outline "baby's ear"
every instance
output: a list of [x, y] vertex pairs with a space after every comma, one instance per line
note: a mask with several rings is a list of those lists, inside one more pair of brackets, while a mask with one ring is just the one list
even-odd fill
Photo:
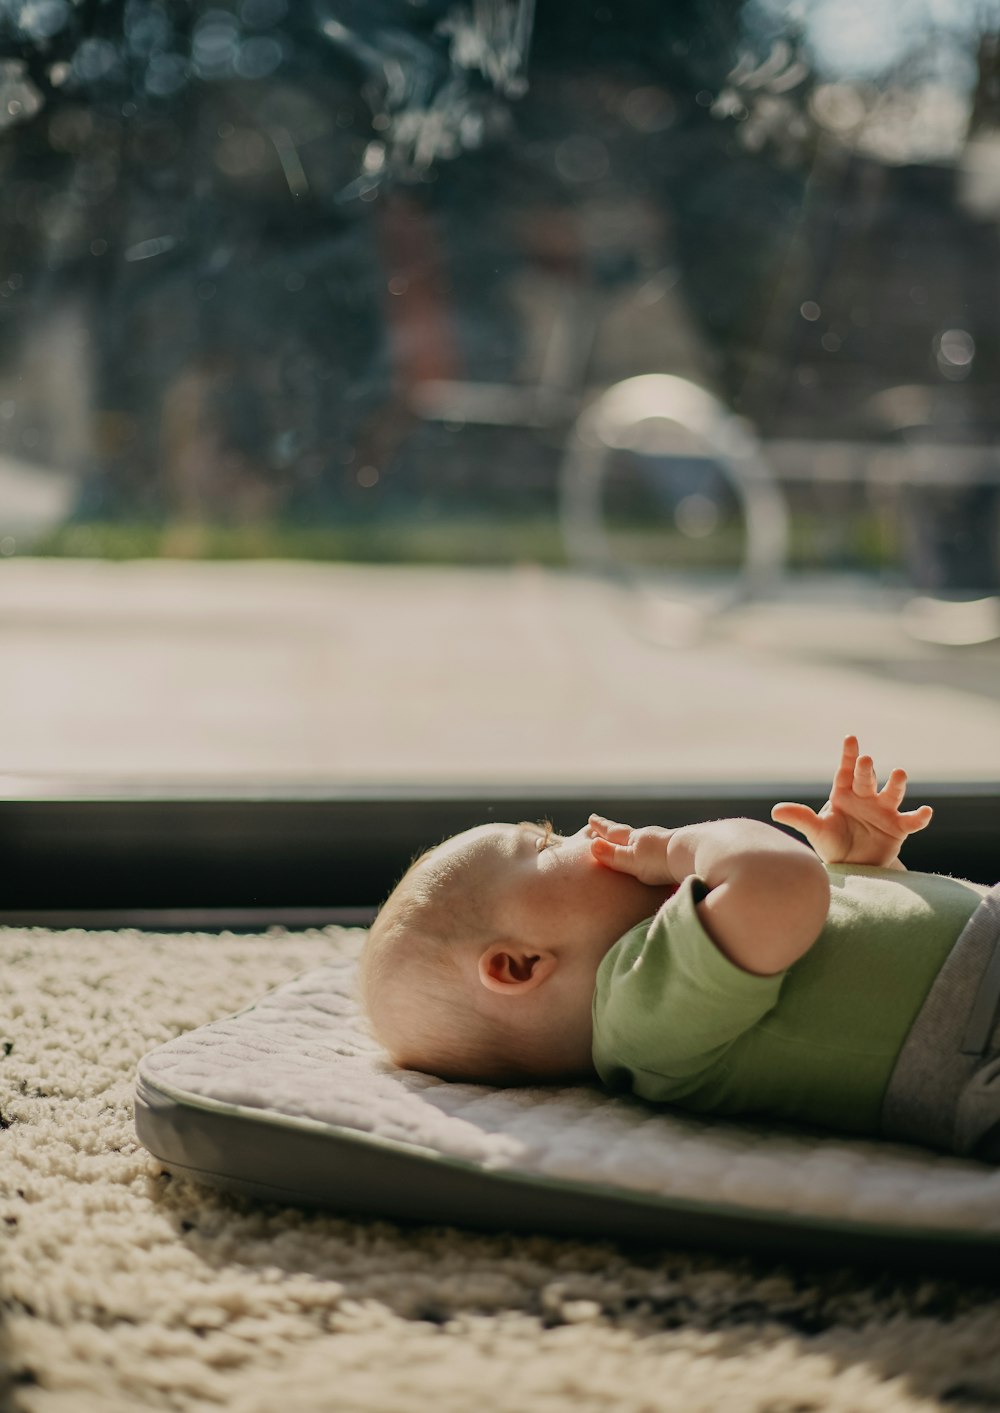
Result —
[[491, 945], [479, 958], [478, 967], [480, 981], [488, 989], [506, 995], [522, 993], [532, 989], [548, 978], [556, 967], [556, 959], [551, 952], [533, 950], [515, 942], [499, 942]]

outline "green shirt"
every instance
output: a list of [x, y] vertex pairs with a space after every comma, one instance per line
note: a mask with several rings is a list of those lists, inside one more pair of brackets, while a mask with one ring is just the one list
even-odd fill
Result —
[[840, 865], [830, 868], [831, 900], [827, 922], [812, 948], [785, 972], [770, 976], [751, 975], [728, 960], [703, 929], [696, 905], [708, 890], [701, 880], [689, 877], [652, 920], [635, 927], [612, 947], [598, 969], [593, 1009], [593, 1060], [599, 1076], [612, 1088], [628, 1088], [641, 1097], [701, 1112], [763, 1115], [817, 1123], [858, 1133], [877, 1133], [883, 1095], [900, 1048], [944, 960], [988, 889], [946, 876]]

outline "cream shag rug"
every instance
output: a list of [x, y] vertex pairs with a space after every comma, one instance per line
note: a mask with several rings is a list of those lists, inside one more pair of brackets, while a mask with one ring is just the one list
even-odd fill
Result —
[[300, 972], [330, 960], [337, 932], [243, 938], [0, 930], [0, 1196], [3, 1407], [22, 1413], [129, 1413], [139, 1409], [368, 1413], [433, 1409], [435, 1413], [573, 1413], [678, 1410], [693, 1413], [893, 1413], [897, 1410], [996, 1410], [1000, 1405], [1000, 1293], [950, 1280], [776, 1267], [659, 1249], [625, 1250], [606, 1243], [469, 1234], [442, 1228], [407, 1229], [233, 1200], [164, 1175], [134, 1139], [131, 1110], [132, 1079], [139, 1056], [174, 1035], [239, 1008]]

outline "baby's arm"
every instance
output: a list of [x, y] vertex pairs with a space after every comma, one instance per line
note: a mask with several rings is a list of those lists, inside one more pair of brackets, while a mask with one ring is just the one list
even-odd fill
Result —
[[724, 955], [741, 968], [761, 975], [781, 972], [809, 950], [825, 924], [829, 903], [829, 881], [820, 860], [811, 850], [765, 823], [744, 819], [728, 819], [670, 829], [655, 827], [636, 829], [591, 815], [592, 853], [601, 864], [654, 885], [676, 883], [695, 873], [710, 890], [697, 907], [704, 927]]
[[849, 735], [844, 741], [840, 763], [834, 778], [830, 797], [818, 814], [805, 805], [787, 802], [775, 805], [771, 812], [772, 819], [802, 833], [819, 856], [828, 864], [859, 864], [904, 870], [898, 857], [901, 845], [910, 834], [927, 827], [934, 811], [928, 806], [905, 812], [900, 810], [907, 783], [906, 772], [900, 769], [892, 770], [882, 791], [878, 791], [873, 762], [871, 756], [860, 756], [857, 738]]

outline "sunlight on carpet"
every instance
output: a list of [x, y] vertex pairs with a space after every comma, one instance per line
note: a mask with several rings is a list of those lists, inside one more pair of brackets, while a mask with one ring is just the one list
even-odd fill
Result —
[[3, 997], [0, 1003], [0, 1217], [5, 1238], [0, 1274], [5, 1374], [0, 1393], [17, 1413], [116, 1413], [144, 1409], [301, 1413], [335, 1407], [361, 1413], [434, 1408], [436, 1413], [569, 1413], [569, 1409], [709, 1413], [923, 1413], [929, 1409], [995, 1409], [1000, 1402], [997, 1293], [952, 1281], [802, 1270], [595, 1242], [473, 1235], [443, 1228], [403, 1228], [238, 1201], [165, 1176], [133, 1136], [130, 1096], [138, 1057], [170, 1037], [227, 1013], [335, 954], [338, 932], [252, 937], [164, 936], [0, 931]]

